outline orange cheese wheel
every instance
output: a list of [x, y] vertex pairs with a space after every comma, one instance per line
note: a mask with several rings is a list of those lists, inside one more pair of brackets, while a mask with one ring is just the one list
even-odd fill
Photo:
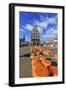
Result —
[[37, 61], [38, 59], [32, 58], [32, 63], [38, 62]]
[[44, 56], [40, 56], [40, 60], [43, 61], [45, 60], [45, 57]]
[[39, 67], [40, 68], [36, 67], [33, 71], [33, 76], [36, 77], [45, 77], [49, 76], [49, 72], [47, 68], [43, 66]]
[[50, 60], [43, 60], [45, 61], [41, 61], [44, 65], [44, 66], [48, 67], [52, 65], [50, 64], [52, 64]]
[[38, 62], [33, 63], [33, 67], [38, 67], [38, 68], [42, 66], [42, 63], [41, 63], [37, 61]]
[[50, 74], [50, 75], [55, 76], [59, 75], [58, 74], [58, 67], [56, 66], [50, 66], [49, 70]]
[[32, 56], [36, 56], [37, 55], [36, 52], [32, 52], [31, 55]]
[[[33, 58], [32, 61], [32, 68], [35, 68], [36, 65], [35, 64], [39, 63], [40, 59], [39, 61], [39, 58]], [[35, 66], [34, 67], [34, 65], [35, 65]]]
[[52, 54], [53, 53], [49, 50], [43, 50], [43, 54], [44, 53], [48, 55]]

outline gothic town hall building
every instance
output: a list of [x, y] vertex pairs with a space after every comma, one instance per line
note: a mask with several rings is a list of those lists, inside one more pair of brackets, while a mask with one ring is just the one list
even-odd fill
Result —
[[31, 33], [31, 43], [34, 47], [36, 45], [37, 47], [40, 43], [40, 34], [37, 28], [37, 26], [34, 26]]

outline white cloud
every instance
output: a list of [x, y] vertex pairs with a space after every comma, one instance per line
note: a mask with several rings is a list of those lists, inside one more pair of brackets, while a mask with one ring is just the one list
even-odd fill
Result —
[[40, 37], [42, 37], [42, 39], [54, 38], [57, 38], [58, 34], [58, 30], [56, 30], [53, 28], [49, 29], [51, 30], [46, 31], [46, 33]]
[[57, 16], [54, 17], [48, 18], [48, 24], [56, 24], [57, 22], [56, 18], [57, 20]]
[[49, 34], [44, 34], [46, 35], [42, 35], [42, 38], [46, 39], [45, 38], [47, 39], [50, 38], [55, 38], [56, 36], [57, 35]]
[[23, 28], [28, 30], [31, 31], [32, 31], [33, 27], [31, 24], [25, 24], [27, 25], [23, 26]]
[[42, 21], [46, 20], [46, 17], [43, 15], [39, 14], [40, 20]]
[[20, 32], [24, 32], [26, 31], [22, 28], [20, 28], [19, 30]]
[[47, 28], [48, 24], [46, 21], [34, 21], [34, 24], [38, 26], [39, 27], [43, 28]]
[[45, 41], [51, 38], [56, 38], [58, 37], [54, 34], [55, 35], [51, 34], [44, 34], [46, 35], [42, 35], [41, 38], [42, 41]]
[[53, 17], [47, 17], [46, 15], [46, 17], [42, 15], [39, 14], [40, 17], [40, 21], [36, 21], [35, 19], [34, 24], [43, 29], [45, 29], [43, 28], [47, 29], [47, 27], [49, 24], [53, 24], [56, 25], [57, 23], [57, 16]]
[[43, 21], [44, 22], [40, 22], [39, 25], [39, 26], [43, 28], [47, 28], [48, 24], [47, 22]]
[[45, 33], [47, 34], [58, 34], [58, 31], [53, 28], [52, 28]]

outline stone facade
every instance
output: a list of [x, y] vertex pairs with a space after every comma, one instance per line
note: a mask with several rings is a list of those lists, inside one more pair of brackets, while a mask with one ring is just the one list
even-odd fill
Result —
[[37, 26], [34, 26], [32, 31], [31, 34], [31, 44], [33, 45], [37, 45], [37, 47], [40, 43], [40, 36], [39, 32], [37, 28]]

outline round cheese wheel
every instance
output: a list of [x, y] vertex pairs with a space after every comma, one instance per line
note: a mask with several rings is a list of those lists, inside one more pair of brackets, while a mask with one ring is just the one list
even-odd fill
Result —
[[58, 67], [56, 66], [50, 66], [49, 71], [51, 76], [57, 76], [58, 74]]
[[42, 62], [45, 67], [48, 67], [52, 65], [50, 64], [52, 64], [50, 60], [46, 60], [42, 61]]
[[49, 76], [49, 72], [47, 68], [48, 67], [41, 66], [40, 67], [36, 67], [33, 71], [33, 76], [36, 77], [45, 77]]
[[40, 56], [40, 60], [43, 61], [45, 60], [45, 57], [44, 56]]

